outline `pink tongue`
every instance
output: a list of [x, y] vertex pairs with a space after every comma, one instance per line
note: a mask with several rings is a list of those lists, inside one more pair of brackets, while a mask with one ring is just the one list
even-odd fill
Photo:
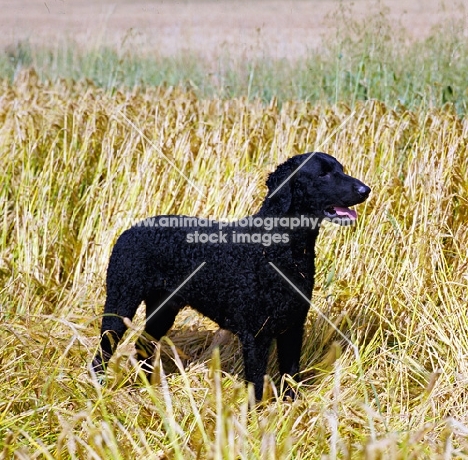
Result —
[[345, 216], [353, 220], [357, 219], [357, 212], [348, 208], [344, 207], [334, 207], [334, 209], [337, 215], [341, 216]]

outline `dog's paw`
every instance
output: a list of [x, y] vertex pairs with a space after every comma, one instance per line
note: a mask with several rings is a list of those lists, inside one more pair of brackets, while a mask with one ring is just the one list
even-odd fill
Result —
[[89, 365], [88, 367], [89, 373], [92, 379], [96, 381], [100, 386], [104, 386], [106, 382], [107, 381], [105, 371], [102, 362], [97, 358], [95, 358]]

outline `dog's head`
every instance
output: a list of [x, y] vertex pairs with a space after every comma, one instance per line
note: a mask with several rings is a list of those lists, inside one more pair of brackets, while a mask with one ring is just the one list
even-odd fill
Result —
[[359, 180], [344, 173], [342, 165], [332, 156], [319, 152], [294, 156], [278, 167], [267, 179], [268, 193], [260, 213], [264, 214], [282, 216], [303, 215], [314, 216], [321, 219], [328, 218], [337, 223], [348, 224], [357, 218], [356, 212], [348, 208], [366, 200], [370, 193], [371, 189]]

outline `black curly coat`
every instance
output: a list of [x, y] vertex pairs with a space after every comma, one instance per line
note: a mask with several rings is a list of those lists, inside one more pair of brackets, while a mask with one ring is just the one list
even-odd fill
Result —
[[[170, 329], [180, 308], [189, 305], [238, 336], [242, 344], [246, 379], [254, 383], [256, 399], [261, 399], [270, 346], [276, 338], [280, 374], [298, 375], [302, 339], [309, 303], [280, 274], [275, 267], [309, 300], [311, 296], [314, 282], [314, 247], [321, 220], [327, 218], [338, 221], [355, 219], [356, 213], [346, 208], [362, 202], [368, 197], [371, 189], [358, 180], [344, 173], [341, 164], [329, 155], [318, 152], [294, 156], [278, 167], [269, 177], [267, 183], [269, 192], [253, 222], [274, 222], [272, 218], [313, 218], [310, 227], [300, 226], [293, 229], [278, 226], [267, 231], [264, 226], [228, 226], [220, 229], [216, 222], [211, 227], [199, 226], [166, 227], [168, 216], [159, 216], [145, 221], [124, 232], [119, 238], [113, 249], [107, 272], [107, 296], [102, 324], [100, 349], [93, 362], [95, 372], [102, 372], [126, 329], [122, 318], [132, 319], [141, 302], [145, 301], [147, 320], [145, 332], [158, 340]], [[140, 360], [148, 357], [141, 350], [138, 339], [137, 346]], [[211, 237], [211, 242], [195, 242], [196, 238], [202, 239]], [[196, 269], [200, 269], [184, 284]], [[246, 225], [247, 219], [238, 223]]]

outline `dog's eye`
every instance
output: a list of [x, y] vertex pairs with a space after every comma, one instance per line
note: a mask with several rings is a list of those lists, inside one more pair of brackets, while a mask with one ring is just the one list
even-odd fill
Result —
[[327, 177], [331, 174], [328, 172], [321, 172], [319, 175], [319, 177]]

